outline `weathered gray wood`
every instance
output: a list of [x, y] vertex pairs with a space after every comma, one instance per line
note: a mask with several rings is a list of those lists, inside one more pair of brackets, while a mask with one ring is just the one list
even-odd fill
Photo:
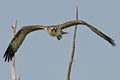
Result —
[[[15, 68], [15, 55], [12, 59], [11, 64], [11, 70], [12, 76], [12, 80], [20, 80], [20, 76], [19, 78], [16, 77]], [[17, 23], [17, 21], [16, 19], [13, 23], [12, 30], [12, 39], [15, 35]]]

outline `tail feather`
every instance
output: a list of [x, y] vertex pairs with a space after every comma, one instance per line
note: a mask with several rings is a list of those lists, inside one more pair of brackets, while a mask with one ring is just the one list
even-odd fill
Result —
[[68, 32], [66, 32], [62, 31], [62, 34], [68, 34]]

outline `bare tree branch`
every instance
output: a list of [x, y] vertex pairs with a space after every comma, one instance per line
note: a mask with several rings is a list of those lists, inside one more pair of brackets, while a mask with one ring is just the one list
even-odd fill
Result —
[[[16, 76], [15, 69], [15, 57], [13, 57], [11, 63], [11, 68], [12, 76], [12, 80], [20, 80], [20, 77], [17, 78]], [[17, 21], [16, 19], [13, 23], [12, 28], [12, 39], [15, 35], [17, 23]]]
[[[72, 50], [70, 60], [68, 68], [68, 71], [66, 80], [70, 80], [70, 76], [72, 67], [73, 60], [74, 58], [75, 46], [76, 33], [77, 29], [77, 25], [76, 24], [74, 31], [73, 41], [72, 46]], [[76, 20], [78, 20], [78, 7], [76, 7]]]

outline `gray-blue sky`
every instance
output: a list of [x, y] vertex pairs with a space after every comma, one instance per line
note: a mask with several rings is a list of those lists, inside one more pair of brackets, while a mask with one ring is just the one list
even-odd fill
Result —
[[[35, 24], [48, 25], [52, 25], [62, 23], [69, 20], [74, 20], [75, 18], [75, 11], [76, 5], [78, 5], [79, 11], [79, 19], [83, 20], [93, 25], [105, 33], [116, 41], [117, 45], [116, 47], [112, 47], [109, 43], [99, 37], [91, 31], [84, 26], [78, 26], [77, 35], [76, 46], [75, 57], [75, 61], [73, 65], [71, 78], [75, 80], [119, 80], [120, 78], [120, 63], [119, 65], [120, 57], [119, 59], [120, 53], [119, 54], [120, 45], [120, 26], [119, 22], [120, 20], [120, 4], [119, 6], [120, 1], [118, 0], [78, 0], [42, 0], [12, 0], [8, 1], [2, 0], [0, 2], [0, 38], [1, 36], [0, 43], [0, 76], [0, 80], [10, 80], [11, 76], [10, 63], [5, 63], [3, 58], [2, 58], [4, 53], [8, 46], [12, 36], [11, 35], [11, 26], [14, 20], [18, 19], [17, 30], [19, 29], [24, 25]], [[69, 28], [69, 29], [64, 30], [69, 32], [69, 34], [63, 36], [63, 39], [59, 41], [55, 38], [48, 36], [48, 34], [44, 31], [37, 31], [29, 34], [26, 38], [24, 42], [17, 52], [16, 55], [16, 69], [17, 75], [21, 76], [22, 80], [35, 80], [39, 79], [46, 80], [50, 79], [51, 80], [64, 80], [66, 77], [69, 59], [71, 51], [73, 31], [74, 28]]]

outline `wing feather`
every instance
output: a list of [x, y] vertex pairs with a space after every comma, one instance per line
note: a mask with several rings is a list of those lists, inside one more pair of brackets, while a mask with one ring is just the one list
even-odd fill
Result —
[[27, 34], [33, 31], [38, 30], [43, 30], [44, 28], [40, 25], [35, 25], [31, 26], [25, 26], [23, 27], [17, 32], [15, 36], [10, 43], [3, 57], [4, 58], [6, 59], [4, 60], [10, 62], [8, 61], [12, 60], [12, 58], [15, 54], [15, 53], [18, 49], [24, 40]]
[[116, 46], [116, 45], [113, 39], [109, 37], [96, 28], [91, 25], [86, 23], [86, 26], [89, 28], [98, 35], [108, 41], [112, 46]]
[[22, 32], [24, 31], [21, 30], [19, 31], [18, 32], [12, 40], [9, 45], [3, 57], [6, 59], [4, 60], [10, 62], [8, 61], [12, 60], [12, 58], [15, 54], [15, 53], [22, 43], [26, 35], [24, 33], [24, 36]]
[[85, 25], [94, 32], [98, 35], [106, 40], [113, 46], [115, 46], [116, 45], [113, 39], [112, 39], [106, 35], [96, 28], [89, 24], [84, 21], [80, 20], [75, 20], [73, 21], [69, 21], [62, 24], [58, 25], [61, 29], [63, 29], [74, 26], [75, 25], [79, 25], [77, 24], [81, 25]]

